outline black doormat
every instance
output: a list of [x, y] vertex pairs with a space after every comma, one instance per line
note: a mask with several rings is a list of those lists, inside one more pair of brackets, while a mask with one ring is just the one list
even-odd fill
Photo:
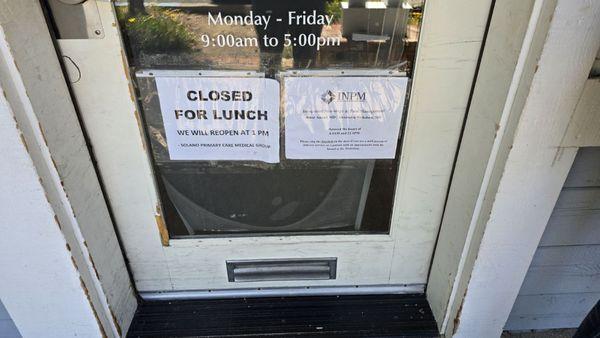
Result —
[[423, 294], [412, 294], [410, 295], [334, 296], [262, 298], [182, 301], [171, 301], [141, 302], [128, 333], [128, 337], [315, 337], [438, 337], [436, 324], [429, 306]]

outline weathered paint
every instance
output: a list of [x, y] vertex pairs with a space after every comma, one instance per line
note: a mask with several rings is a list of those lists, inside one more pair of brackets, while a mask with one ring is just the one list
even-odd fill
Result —
[[5, 96], [0, 95], [0, 152], [3, 156], [0, 164], [0, 213], [4, 216], [0, 221], [0, 266], [3, 272], [0, 281], [0, 297], [23, 337], [102, 337], [102, 332], [93, 308], [86, 294], [86, 288], [82, 283], [71, 252], [52, 209], [23, 140]]
[[[118, 327], [128, 326], [135, 309], [136, 301], [105, 202], [94, 170], [77, 116], [62, 74], [62, 70], [39, 2], [1, 2], [0, 12], [13, 11], [12, 23], [0, 22], [6, 37], [2, 50], [5, 63], [0, 76], [24, 136], [29, 146], [29, 151], [49, 201], [53, 208], [62, 230], [89, 294], [90, 298], [108, 336], [120, 336]], [[115, 322], [111, 313], [111, 308], [116, 309], [116, 316], [119, 322]], [[85, 244], [85, 239], [89, 239], [89, 246]]]
[[[488, 217], [487, 205], [493, 199], [494, 189], [494, 166], [502, 166], [505, 160], [505, 149], [510, 147], [512, 121], [518, 121], [520, 102], [517, 95], [519, 87], [526, 91], [529, 86], [528, 79], [533, 68], [524, 67], [529, 59], [536, 60], [536, 54], [529, 51], [528, 45], [535, 35], [535, 29], [534, 0], [509, 0], [495, 3], [483, 52], [479, 71], [473, 93], [454, 173], [430, 275], [427, 292], [432, 310], [442, 331], [451, 333], [465, 293], [464, 281], [470, 274], [470, 258], [476, 255], [480, 235], [478, 225], [481, 219]], [[542, 42], [546, 31], [540, 32]]]
[[549, 19], [550, 27], [538, 63], [539, 67], [533, 78], [511, 145], [506, 162], [502, 168], [497, 191], [491, 199], [492, 203], [479, 248], [470, 277], [458, 328], [455, 337], [491, 337], [500, 335], [526, 274], [528, 268], [576, 154], [578, 148], [561, 148], [560, 146], [600, 45], [600, 2], [585, 0], [558, 0], [553, 18]]
[[169, 235], [168, 230], [164, 221], [164, 219], [162, 215], [162, 211], [159, 205], [157, 205], [156, 208], [156, 213], [155, 217], [158, 229], [159, 229], [160, 236], [161, 238], [161, 242], [163, 246], [169, 246]]

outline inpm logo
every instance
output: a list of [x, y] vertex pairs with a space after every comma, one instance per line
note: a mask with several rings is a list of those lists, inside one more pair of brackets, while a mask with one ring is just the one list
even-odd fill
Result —
[[351, 92], [345, 91], [333, 92], [332, 90], [328, 90], [321, 95], [321, 100], [326, 103], [329, 104], [333, 102], [366, 102], [366, 92]]

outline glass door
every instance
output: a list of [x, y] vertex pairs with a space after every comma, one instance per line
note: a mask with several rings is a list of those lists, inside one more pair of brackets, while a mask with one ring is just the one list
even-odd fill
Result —
[[[453, 35], [459, 40], [465, 32], [477, 36], [484, 34], [466, 23], [453, 23], [459, 31], [448, 32], [449, 23], [431, 20], [443, 6], [436, 0], [423, 1], [253, 0], [186, 0], [176, 4], [151, 0], [110, 3], [90, 0], [103, 26], [101, 39], [58, 39], [61, 52], [76, 64], [79, 78], [71, 83], [94, 151], [138, 290], [147, 297], [169, 291], [217, 292], [221, 290], [242, 289], [260, 293], [284, 288], [316, 293], [323, 289], [351, 292], [374, 289], [419, 292], [424, 288], [462, 121], [479, 46], [464, 45], [465, 62], [455, 64], [456, 87], [441, 95], [439, 83], [452, 83], [449, 73], [441, 70], [437, 87], [427, 62], [445, 54], [435, 42]], [[465, 9], [485, 20], [489, 9], [473, 5]], [[437, 114], [428, 99], [452, 114]], [[430, 28], [429, 45], [422, 45]]]

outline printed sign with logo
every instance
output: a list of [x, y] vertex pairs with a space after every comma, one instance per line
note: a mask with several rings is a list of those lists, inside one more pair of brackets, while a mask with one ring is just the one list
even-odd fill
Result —
[[273, 79], [257, 78], [205, 78], [183, 77], [156, 77], [156, 83], [167, 141], [170, 159], [175, 160], [254, 160], [275, 163], [279, 162], [279, 83]]
[[287, 77], [285, 81], [285, 150], [286, 158], [293, 159], [393, 159], [395, 155], [403, 113], [408, 79], [404, 77]]

